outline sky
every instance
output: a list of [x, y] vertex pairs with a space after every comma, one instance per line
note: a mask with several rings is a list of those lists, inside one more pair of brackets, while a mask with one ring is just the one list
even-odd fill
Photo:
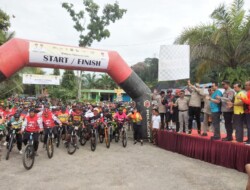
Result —
[[[119, 20], [109, 26], [109, 29], [111, 34], [110, 38], [105, 39], [100, 42], [93, 43], [91, 47], [94, 48], [117, 51], [130, 66], [142, 61], [146, 58], [151, 57], [159, 57], [160, 46], [173, 44], [174, 40], [180, 35], [184, 28], [195, 26], [204, 23], [211, 23], [209, 16], [216, 7], [223, 3], [229, 6], [232, 0], [168, 0], [118, 0], [120, 7], [127, 9], [127, 13]], [[78, 46], [79, 35], [72, 26], [74, 24], [66, 10], [62, 8], [61, 3], [66, 2], [73, 3], [77, 9], [83, 8], [82, 0], [0, 0], [1, 9], [10, 15], [14, 15], [11, 19], [11, 26], [10, 30], [16, 33], [15, 37], [32, 40], [68, 45]], [[108, 3], [114, 3], [116, 0], [94, 0], [101, 8]], [[250, 0], [245, 0], [245, 9], [250, 11]]]

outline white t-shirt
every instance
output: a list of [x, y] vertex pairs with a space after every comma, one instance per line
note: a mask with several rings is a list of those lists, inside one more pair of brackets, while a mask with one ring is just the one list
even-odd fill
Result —
[[160, 115], [156, 116], [157, 115], [153, 115], [152, 118], [152, 127], [156, 129], [159, 129], [161, 120]]

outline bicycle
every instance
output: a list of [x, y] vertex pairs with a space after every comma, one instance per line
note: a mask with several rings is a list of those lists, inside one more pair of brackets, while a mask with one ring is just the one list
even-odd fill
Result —
[[122, 142], [124, 149], [127, 145], [127, 134], [126, 129], [123, 125], [121, 131], [121, 136]]
[[67, 144], [66, 146], [67, 148], [68, 154], [72, 154], [71, 155], [75, 153], [76, 149], [78, 148], [77, 145], [77, 132], [79, 128], [79, 126], [73, 126], [73, 129], [70, 135], [70, 140]]
[[63, 126], [62, 127], [58, 126], [57, 131], [57, 136], [58, 134], [57, 139], [56, 147], [58, 148], [60, 145], [61, 140], [62, 136]]
[[53, 142], [54, 136], [53, 132], [53, 128], [48, 128], [49, 131], [47, 140], [46, 145], [46, 149], [49, 160], [50, 159], [53, 157], [54, 149]]
[[120, 135], [120, 128], [121, 130], [124, 124], [124, 121], [122, 120], [117, 120], [116, 125], [116, 127], [114, 131], [115, 131], [115, 136], [114, 136], [116, 144], [118, 141], [119, 143]]
[[10, 159], [9, 158], [9, 155], [12, 150], [13, 147], [16, 142], [16, 135], [17, 133], [20, 129], [13, 127], [10, 131], [10, 138], [8, 143], [7, 146], [6, 160]]
[[98, 132], [99, 136], [99, 142], [102, 143], [103, 143], [105, 135], [105, 130], [104, 132], [105, 129], [103, 124], [99, 125], [100, 127]]
[[30, 133], [30, 135], [28, 143], [25, 148], [23, 156], [23, 165], [25, 169], [29, 170], [33, 167], [35, 159], [35, 152], [33, 144], [34, 144], [33, 135], [33, 133]]
[[1, 142], [3, 138], [6, 134], [5, 128], [6, 129], [4, 124], [2, 124], [4, 123], [0, 124], [0, 142]]
[[104, 136], [107, 149], [108, 148], [110, 148], [111, 137], [112, 131], [111, 130], [112, 126], [110, 122], [106, 123], [104, 123]]
[[121, 134], [121, 138], [124, 149], [127, 145], [127, 134], [126, 129], [124, 125], [124, 121], [117, 121], [117, 126], [115, 136], [115, 141], [118, 142], [120, 137], [120, 132]]
[[96, 123], [93, 125], [91, 125], [91, 136], [90, 140], [91, 150], [94, 151], [95, 151], [97, 142], [97, 136], [96, 127], [97, 127]]
[[90, 139], [91, 135], [91, 131], [89, 125], [89, 123], [85, 123], [80, 131], [79, 136], [80, 137], [79, 141], [82, 147], [83, 146], [84, 146], [89, 139]]

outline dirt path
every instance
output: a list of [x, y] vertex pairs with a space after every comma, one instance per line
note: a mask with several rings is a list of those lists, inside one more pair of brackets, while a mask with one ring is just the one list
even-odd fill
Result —
[[5, 160], [5, 148], [2, 152], [2, 158], [0, 162], [0, 189], [21, 190], [33, 189], [42, 190], [58, 190], [75, 190], [79, 189], [96, 190], [106, 189], [111, 190], [115, 189], [124, 190], [156, 190], [176, 190], [240, 190], [245, 189], [247, 178], [246, 174], [230, 169], [225, 168], [190, 158], [155, 147], [150, 144], [146, 143], [142, 146], [138, 144], [134, 145], [130, 140], [126, 149], [121, 146], [123, 145], [112, 142], [110, 149], [107, 149], [104, 144], [98, 144], [95, 152], [91, 152], [89, 142], [84, 146], [80, 148], [74, 155], [68, 155], [65, 148], [62, 145], [59, 149], [55, 149], [55, 153], [53, 159], [48, 159], [46, 152], [40, 144], [38, 153], [40, 154], [36, 158], [34, 166], [30, 171], [26, 171], [22, 164], [22, 156], [18, 154], [16, 148], [12, 152], [8, 161]]

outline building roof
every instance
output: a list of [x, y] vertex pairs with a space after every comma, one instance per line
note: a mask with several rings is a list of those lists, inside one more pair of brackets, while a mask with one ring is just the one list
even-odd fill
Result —
[[[92, 93], [90, 92], [95, 93], [111, 93], [116, 94], [115, 90], [110, 90], [96, 89], [84, 89], [80, 91], [85, 92], [89, 92]], [[123, 94], [127, 93], [123, 90], [120, 92]]]

